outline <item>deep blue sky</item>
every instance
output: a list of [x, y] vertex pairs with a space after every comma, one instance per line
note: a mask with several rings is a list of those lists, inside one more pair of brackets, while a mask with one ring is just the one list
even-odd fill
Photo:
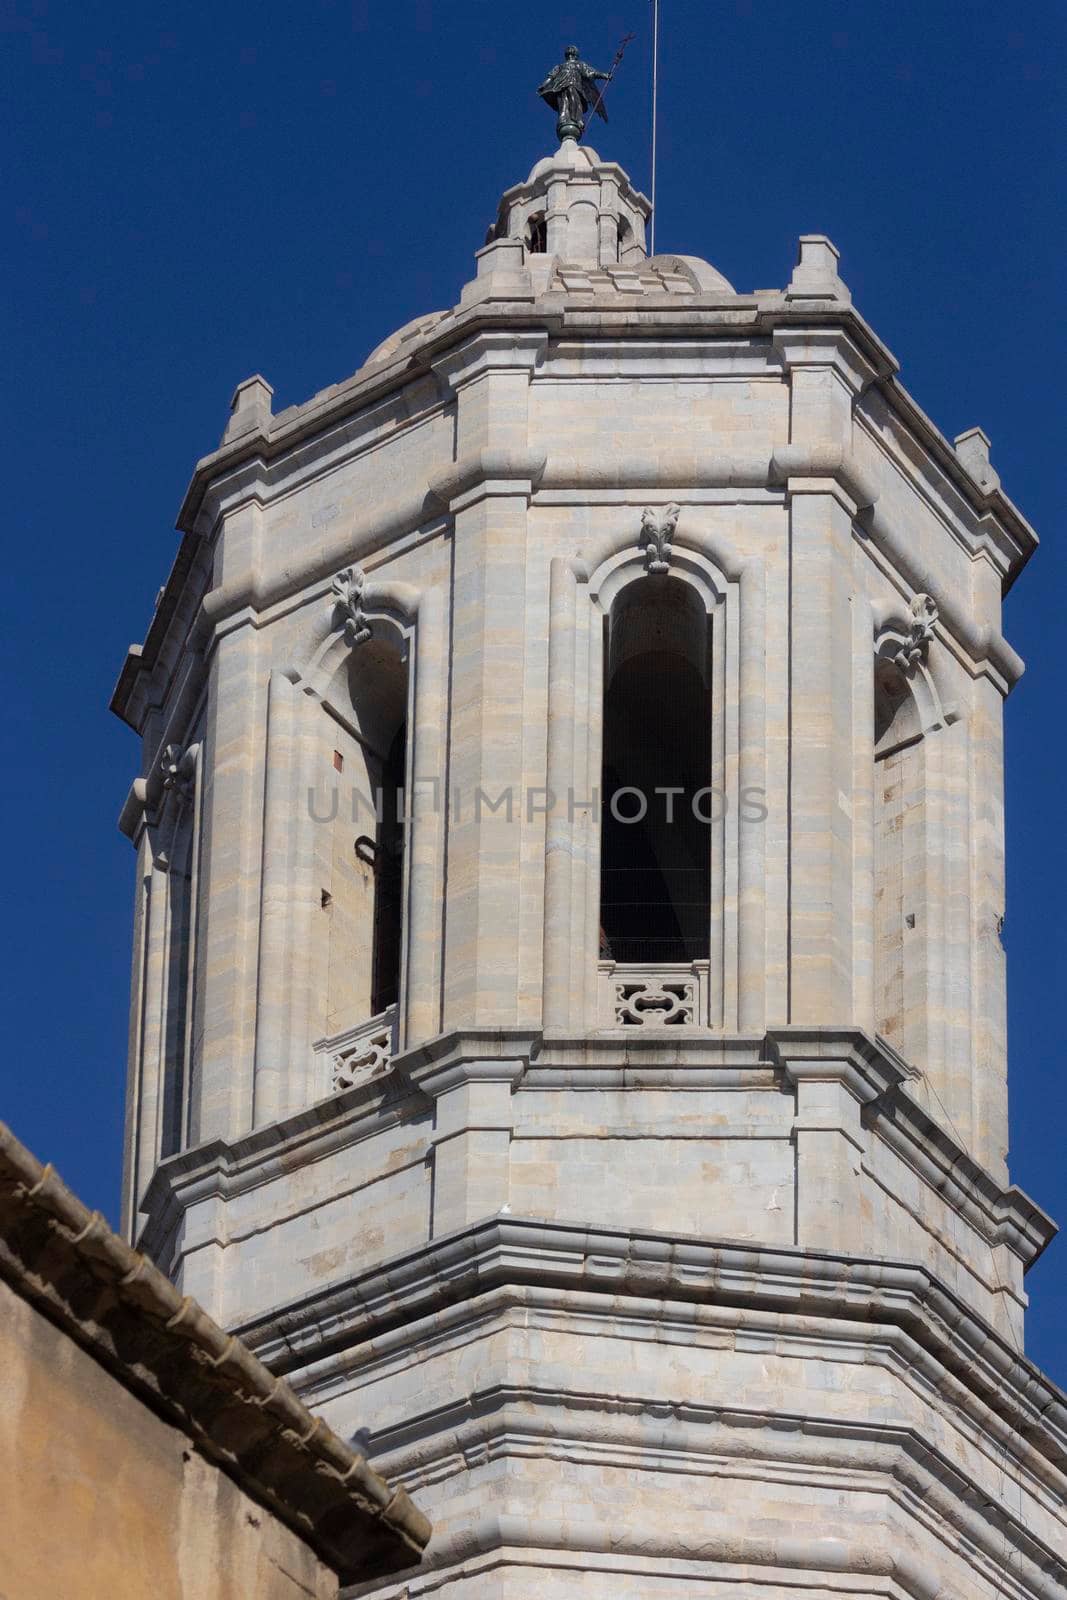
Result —
[[[559, 6], [482, 0], [185, 1], [1, 0], [6, 175], [4, 397], [7, 452], [4, 835], [7, 845], [6, 1059], [0, 1115], [87, 1200], [114, 1217], [118, 1192], [133, 854], [114, 823], [136, 764], [135, 738], [105, 708], [128, 642], [141, 637], [178, 542], [172, 524], [194, 461], [218, 442], [234, 383], [258, 369], [274, 384], [278, 409], [350, 374], [382, 336], [420, 312], [454, 303], [501, 193], [553, 145], [551, 116], [531, 92], [573, 37], [591, 61], [606, 67], [623, 32], [637, 31], [595, 143], [648, 187], [648, 0]], [[1007, 489], [1046, 541], [1007, 603], [1006, 631], [1030, 669], [1007, 705], [1008, 899], [1014, 1179], [1067, 1224], [1067, 1074], [1061, 1057], [1065, 964], [1063, 620], [1067, 589], [1062, 502], [1063, 69], [1067, 11], [1048, 0], [1023, 6], [934, 0], [662, 0], [658, 247], [706, 256], [741, 289], [785, 284], [801, 232], [826, 231], [838, 245], [855, 302], [902, 362], [904, 383], [949, 437], [980, 422]], [[1030, 1277], [1029, 1354], [1067, 1382], [1067, 1243], [1054, 1244]]]

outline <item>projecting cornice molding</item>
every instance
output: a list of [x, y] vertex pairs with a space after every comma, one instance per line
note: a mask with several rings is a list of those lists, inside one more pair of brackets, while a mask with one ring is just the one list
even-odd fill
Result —
[[526, 1285], [650, 1304], [690, 1303], [849, 1324], [898, 1326], [958, 1387], [1028, 1441], [1024, 1447], [1062, 1471], [1067, 1470], [1067, 1399], [1041, 1372], [925, 1269], [914, 1264], [741, 1241], [722, 1241], [498, 1215], [353, 1275], [323, 1291], [244, 1323], [237, 1331], [272, 1370], [289, 1373], [326, 1354], [369, 1345], [382, 1330], [405, 1325], [505, 1285]]
[[[357, 520], [328, 531], [311, 549], [270, 573], [245, 570], [205, 594], [194, 628], [193, 643], [204, 649], [219, 626], [246, 610], [257, 616], [405, 535], [488, 494], [534, 496], [543, 491], [665, 490], [749, 488], [797, 493], [810, 479], [836, 482], [854, 508], [860, 534], [877, 546], [914, 589], [932, 595], [942, 625], [978, 668], [987, 662], [1006, 693], [1022, 674], [1023, 661], [995, 628], [977, 625], [939, 589], [938, 575], [927, 568], [907, 534], [879, 504], [879, 490], [852, 453], [835, 444], [780, 444], [768, 455], [754, 452], [632, 451], [618, 458], [521, 449], [481, 449], [432, 471], [424, 488], [414, 488], [373, 508]], [[158, 642], [151, 653], [147, 645], [133, 647], [112, 700], [112, 709], [125, 719], [135, 699], [137, 685], [153, 668]], [[247, 480], [240, 487], [241, 499], [250, 491]], [[150, 639], [158, 637], [161, 624], [154, 623]], [[162, 618], [166, 609], [162, 602], [156, 618]]]
[[534, 1033], [522, 1028], [449, 1033], [395, 1056], [388, 1076], [266, 1125], [233, 1142], [216, 1140], [167, 1159], [157, 1168], [141, 1204], [147, 1219], [140, 1245], [161, 1260], [187, 1206], [212, 1195], [230, 1199], [265, 1179], [362, 1141], [401, 1115], [401, 1106], [414, 1098], [424, 1106], [461, 1082], [487, 1078], [510, 1082], [514, 1088], [604, 1089], [645, 1088], [688, 1090], [702, 1086], [762, 1087], [775, 1082], [840, 1081], [861, 1105], [867, 1130], [887, 1143], [907, 1165], [991, 1245], [1006, 1245], [1028, 1269], [1056, 1234], [1056, 1223], [1016, 1185], [1002, 1186], [918, 1104], [909, 1087], [919, 1076], [887, 1046], [857, 1029], [788, 1026], [750, 1037], [726, 1037], [703, 1030], [687, 1031], [684, 1039], [669, 1037], [675, 1030], [601, 1029], [594, 1034]]
[[1002, 519], [1016, 549], [1013, 578], [1036, 545], [1036, 536], [990, 474], [973, 471], [976, 457], [965, 439], [961, 454], [924, 414], [896, 378], [898, 363], [858, 312], [842, 303], [822, 310], [805, 301], [789, 306], [780, 292], [754, 296], [687, 296], [684, 304], [666, 296], [661, 304], [639, 296], [640, 319], [623, 307], [612, 317], [599, 305], [565, 311], [556, 303], [524, 306], [518, 316], [506, 307], [459, 309], [427, 322], [424, 333], [405, 344], [392, 361], [374, 363], [301, 405], [269, 418], [269, 431], [235, 437], [198, 463], [177, 520], [180, 531], [207, 535], [215, 522], [210, 508], [205, 516], [205, 496], [215, 481], [244, 463], [269, 464], [292, 453], [295, 446], [421, 375], [436, 371], [448, 384], [467, 379], [488, 365], [533, 368], [549, 354], [552, 340], [570, 326], [594, 347], [606, 337], [640, 342], [674, 332], [687, 342], [728, 337], [768, 337], [780, 346], [784, 359], [814, 358], [821, 349], [824, 360], [844, 361], [859, 388], [874, 382], [948, 478], [980, 515], [991, 510]]
[[[591, 355], [613, 349], [610, 365], [657, 340], [680, 352], [742, 344], [773, 345], [784, 365], [833, 364], [855, 393], [876, 387], [972, 521], [966, 537], [988, 550], [1007, 589], [1037, 546], [1036, 534], [1004, 493], [988, 459], [988, 440], [974, 428], [951, 445], [899, 383], [896, 361], [856, 310], [842, 302], [817, 303], [771, 291], [753, 296], [637, 296], [631, 310], [625, 297], [608, 306], [561, 304], [558, 294], [518, 309], [507, 306], [460, 308], [418, 321], [419, 330], [388, 359], [369, 363], [352, 378], [274, 416], [269, 413], [269, 387], [259, 378], [246, 381], [236, 395], [242, 427], [229, 429], [221, 447], [198, 462], [177, 523], [186, 536], [143, 645], [132, 645], [111, 702], [115, 713], [139, 728], [146, 696], [139, 689], [156, 669], [165, 639], [190, 586], [199, 542], [213, 536], [222, 515], [248, 503], [265, 507], [292, 482], [294, 471], [307, 472], [327, 441], [334, 450], [348, 438], [347, 421], [416, 389], [452, 391], [489, 370], [524, 370], [536, 381], [536, 368], [549, 364], [561, 340], [577, 341]], [[700, 464], [666, 456], [610, 467], [596, 461], [572, 472], [562, 456], [549, 459], [540, 475], [533, 461], [527, 471], [484, 472], [467, 484], [474, 494], [585, 486], [662, 488], [783, 486], [817, 475], [802, 466], [789, 473], [788, 447], [778, 447], [773, 478], [763, 464], [743, 455]], [[456, 506], [456, 497], [415, 492], [381, 508], [371, 527], [353, 526], [321, 558], [297, 562], [306, 582], [322, 577]], [[954, 625], [950, 598], [909, 572], [907, 582], [934, 595], [946, 626], [979, 664], [988, 661], [1002, 688], [1009, 688], [1023, 669], [1018, 657], [993, 630]], [[286, 587], [268, 575], [237, 574], [209, 597], [197, 638], [247, 605], [257, 614]], [[876, 514], [870, 516], [870, 538], [885, 542], [891, 559], [913, 555]], [[844, 464], [830, 474], [861, 510], [871, 512], [876, 499], [853, 493]], [[244, 427], [246, 409], [254, 426]]]

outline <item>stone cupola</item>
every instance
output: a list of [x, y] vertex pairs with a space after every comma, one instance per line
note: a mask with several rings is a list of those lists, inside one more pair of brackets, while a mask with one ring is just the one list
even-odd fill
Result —
[[556, 153], [537, 162], [526, 181], [507, 190], [501, 199], [498, 217], [487, 242], [505, 239], [522, 241], [528, 257], [540, 255], [598, 267], [638, 263], [646, 259], [645, 230], [652, 206], [617, 163], [603, 161], [594, 149], [567, 137]]

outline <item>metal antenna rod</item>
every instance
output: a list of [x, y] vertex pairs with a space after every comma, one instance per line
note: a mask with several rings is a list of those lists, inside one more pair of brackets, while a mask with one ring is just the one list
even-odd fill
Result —
[[650, 235], [650, 255], [655, 256], [656, 202], [657, 126], [658, 58], [659, 0], [652, 0], [652, 126], [651, 149], [651, 200]]

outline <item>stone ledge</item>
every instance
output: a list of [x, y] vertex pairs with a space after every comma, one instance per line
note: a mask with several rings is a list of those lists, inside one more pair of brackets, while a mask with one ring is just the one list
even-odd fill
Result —
[[240, 1340], [221, 1329], [193, 1298], [182, 1296], [162, 1273], [114, 1234], [100, 1215], [83, 1206], [48, 1166], [43, 1167], [0, 1122], [0, 1276], [160, 1415], [191, 1437], [198, 1449], [289, 1527], [347, 1582], [389, 1573], [418, 1560], [432, 1529], [403, 1489], [394, 1489], [303, 1405], [287, 1383], [268, 1371]]
[[[982, 536], [1002, 549], [1006, 590], [1037, 546], [1036, 535], [995, 480], [979, 482], [944, 437], [895, 379], [895, 362], [857, 312], [844, 304], [820, 311], [810, 305], [789, 307], [778, 296], [750, 302], [737, 297], [729, 326], [723, 330], [712, 310], [680, 312], [674, 297], [661, 310], [624, 314], [621, 322], [593, 308], [579, 322], [543, 302], [510, 310], [446, 313], [397, 358], [361, 369], [352, 378], [269, 420], [267, 431], [240, 432], [198, 463], [177, 522], [185, 537], [143, 646], [131, 647], [112, 698], [112, 710], [131, 725], [135, 686], [154, 666], [164, 634], [172, 624], [200, 542], [214, 516], [204, 517], [205, 501], [224, 481], [265, 504], [264, 485], [286, 475], [288, 458], [302, 444], [415, 377], [424, 377], [468, 345], [498, 348], [534, 344], [540, 352], [549, 340], [570, 330], [592, 346], [623, 334], [629, 341], [675, 333], [689, 341], [719, 341], [723, 331], [751, 339], [786, 337], [799, 316], [799, 331], [857, 345], [866, 369], [978, 520]], [[215, 623], [249, 602], [259, 611], [277, 595], [250, 577], [207, 596], [206, 622]], [[369, 535], [377, 545], [424, 520], [434, 497], [409, 496], [377, 513]], [[998, 635], [976, 636], [960, 637], [963, 647], [994, 658], [1010, 684], [1022, 666]], [[537, 485], [536, 461], [525, 474], [511, 468], [499, 481], [511, 493]], [[893, 558], [907, 559], [906, 541], [894, 540], [874, 515], [872, 531], [877, 539], [889, 539]], [[294, 575], [293, 581], [311, 581], [333, 558]], [[353, 555], [365, 535], [363, 527], [348, 531]], [[956, 616], [949, 597], [939, 596], [945, 621]], [[739, 480], [747, 485], [754, 467], [743, 462]], [[861, 483], [858, 504], [870, 507]], [[851, 494], [847, 466], [840, 479]], [[197, 646], [204, 644], [202, 625], [197, 632]], [[496, 476], [483, 474], [483, 481], [492, 485]]]
[[314, 1295], [247, 1321], [238, 1331], [275, 1371], [289, 1372], [359, 1346], [504, 1285], [532, 1286], [606, 1298], [618, 1314], [624, 1301], [679, 1302], [898, 1327], [1060, 1471], [1067, 1471], [1067, 1397], [1021, 1354], [923, 1267], [877, 1258], [631, 1230], [626, 1232], [499, 1215], [397, 1256]]
[[890, 1048], [849, 1026], [815, 1029], [780, 1027], [761, 1035], [729, 1037], [689, 1029], [683, 1039], [664, 1038], [661, 1030], [605, 1030], [582, 1034], [543, 1034], [524, 1028], [461, 1030], [438, 1036], [396, 1057], [391, 1073], [228, 1142], [218, 1139], [170, 1158], [156, 1168], [140, 1206], [147, 1219], [139, 1243], [154, 1258], [161, 1259], [188, 1206], [208, 1197], [230, 1198], [308, 1162], [373, 1136], [387, 1126], [428, 1110], [434, 1095], [466, 1079], [506, 1077], [515, 1088], [612, 1089], [770, 1088], [801, 1072], [840, 1075], [863, 1105], [863, 1122], [991, 1245], [1005, 1244], [1028, 1269], [1057, 1234], [1056, 1223], [1016, 1185], [1003, 1187], [909, 1093], [910, 1070]]
[[[451, 1403], [411, 1414], [372, 1439], [373, 1451], [412, 1492], [469, 1471], [469, 1465], [545, 1458], [571, 1467], [571, 1483], [589, 1465], [632, 1475], [677, 1472], [767, 1484], [769, 1479], [867, 1496], [884, 1488], [907, 1497], [916, 1523], [936, 1538], [962, 1539], [969, 1552], [980, 1552], [986, 1579], [997, 1574], [1006, 1546], [1040, 1594], [1043, 1577], [1067, 1586], [1067, 1560], [1042, 1540], [1007, 1502], [993, 1502], [968, 1467], [948, 1457], [906, 1423], [890, 1417], [871, 1420], [749, 1407], [724, 1401], [673, 1400], [660, 1394], [540, 1386], [535, 1382], [502, 1382], [471, 1390]], [[438, 1570], [456, 1558], [466, 1531], [455, 1523], [438, 1535], [422, 1571]], [[1062, 1504], [1063, 1481], [1046, 1485]]]
[[[430, 368], [450, 349], [482, 331], [557, 334], [571, 327], [588, 339], [599, 332], [658, 335], [675, 328], [687, 337], [713, 336], [721, 325], [712, 309], [690, 311], [691, 298], [681, 297], [651, 311], [643, 301], [640, 309], [614, 316], [593, 305], [570, 313], [545, 304], [477, 308], [447, 313], [389, 362], [359, 369], [353, 376], [273, 418], [269, 437], [239, 438], [203, 458], [196, 467], [178, 518], [179, 530], [192, 533], [197, 527], [204, 494], [214, 477], [253, 455], [273, 460], [316, 431]], [[769, 338], [776, 327], [803, 326], [847, 333], [856, 341], [891, 404], [936, 457], [939, 467], [976, 510], [995, 509], [1011, 526], [1013, 535], [1020, 543], [1019, 571], [1036, 545], [1036, 535], [999, 487], [983, 489], [960, 461], [950, 443], [895, 378], [896, 361], [856, 310], [842, 304], [820, 311], [809, 304], [789, 308], [780, 296], [768, 296], [765, 303], [736, 296], [727, 330]]]

